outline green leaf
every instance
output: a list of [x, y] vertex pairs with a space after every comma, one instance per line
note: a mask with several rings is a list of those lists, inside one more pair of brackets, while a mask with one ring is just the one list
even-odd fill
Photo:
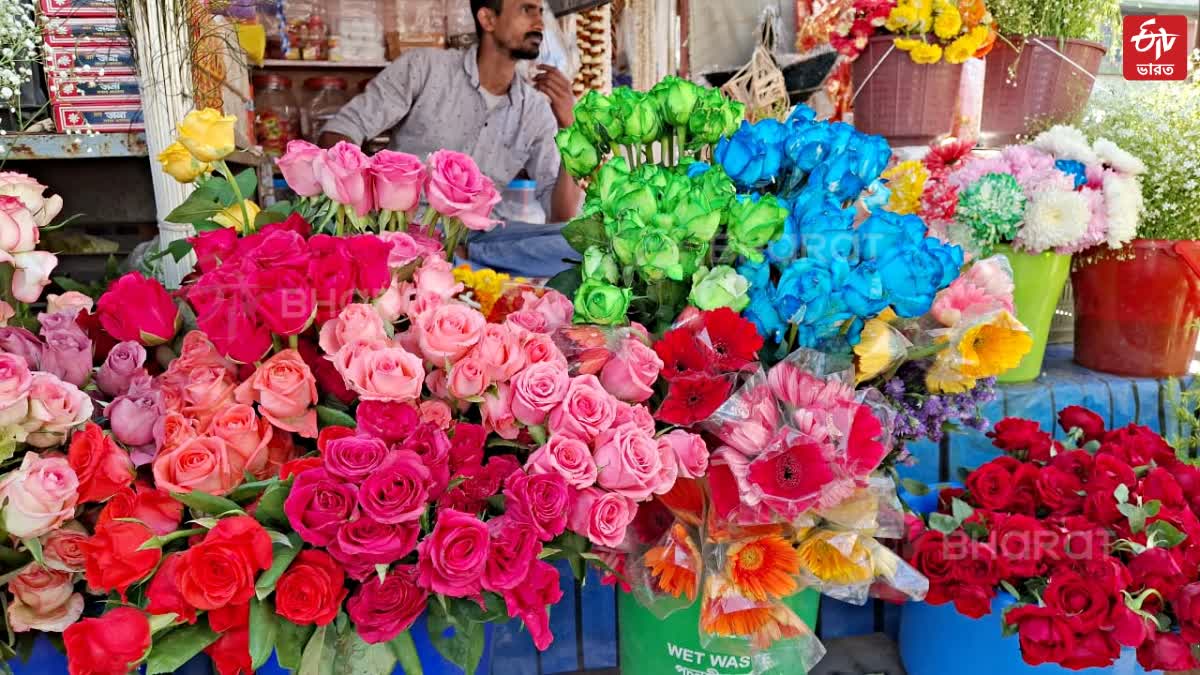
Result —
[[255, 224], [256, 228], [260, 228], [266, 225], [285, 221], [294, 211], [292, 204], [287, 200], [277, 202], [266, 209], [262, 210], [255, 218]]
[[297, 533], [292, 533], [287, 536], [291, 546], [277, 544], [273, 545], [273, 559], [271, 567], [261, 575], [255, 585], [257, 598], [264, 599], [273, 593], [280, 577], [284, 574], [292, 562], [298, 555], [302, 546], [302, 541]]
[[1167, 521], [1156, 521], [1147, 528], [1147, 532], [1149, 539], [1155, 547], [1168, 549], [1176, 547], [1186, 539], [1187, 535]]
[[317, 627], [303, 650], [298, 671], [302, 675], [325, 675], [333, 672], [336, 647], [336, 632], [332, 625]]
[[348, 620], [340, 629], [337, 636], [333, 675], [389, 675], [394, 669], [397, 659], [388, 643], [368, 644], [359, 636], [357, 631]]
[[986, 526], [978, 522], [963, 523], [963, 529], [973, 540], [980, 541], [986, 539], [988, 535], [988, 530]]
[[209, 219], [205, 219], [197, 222], [192, 223], [193, 227], [197, 233], [200, 233], [225, 229], [224, 226], [217, 223]]
[[605, 230], [603, 214], [598, 212], [585, 217], [577, 218], [567, 223], [561, 231], [562, 235], [573, 249], [581, 254], [585, 252], [591, 246], [596, 246], [607, 252], [609, 245], [609, 239]]
[[380, 583], [382, 583], [386, 580], [390, 567], [386, 564], [375, 564], [375, 570]]
[[1161, 509], [1161, 502], [1158, 500], [1151, 500], [1143, 505], [1143, 509], [1147, 516], [1148, 517], [1154, 517], [1158, 515]]
[[164, 257], [169, 254], [175, 262], [180, 262], [193, 251], [193, 247], [190, 241], [186, 239], [179, 239], [172, 242], [158, 254], [158, 257]]
[[953, 517], [946, 514], [938, 513], [930, 514], [929, 521], [929, 527], [934, 530], [946, 534], [951, 534], [959, 528], [960, 524], [958, 520]]
[[1019, 601], [1020, 599], [1020, 593], [1011, 583], [1006, 580], [1002, 580], [1000, 584], [1003, 589], [1012, 596]]
[[192, 193], [184, 202], [170, 212], [164, 220], [168, 222], [183, 224], [193, 224], [208, 220], [225, 209], [227, 205], [198, 191]]
[[61, 277], [53, 277], [52, 281], [65, 291], [74, 291], [82, 293], [86, 295], [91, 295], [91, 290], [86, 286], [69, 278], [59, 276]]
[[955, 498], [952, 502], [952, 512], [955, 518], [960, 522], [964, 521], [971, 517], [974, 513], [974, 509], [961, 499]]
[[312, 625], [301, 626], [281, 618], [277, 622], [277, 635], [275, 649], [279, 665], [291, 671], [295, 671], [299, 669], [304, 648], [309, 641], [315, 629]]
[[582, 284], [582, 269], [579, 265], [574, 265], [554, 276], [546, 283], [546, 287], [557, 291], [569, 298], [573, 299], [578, 289]]
[[276, 526], [287, 529], [289, 523], [283, 507], [293, 485], [294, 477], [269, 486], [259, 501], [258, 506], [255, 510], [255, 518], [265, 526]]
[[423, 675], [423, 671], [414, 642], [409, 631], [405, 631], [386, 644], [406, 675]]
[[1119, 504], [1124, 504], [1128, 503], [1130, 492], [1128, 486], [1122, 483], [1117, 486], [1114, 490], [1113, 495]]
[[467, 622], [463, 625], [455, 625], [442, 611], [430, 611], [427, 617], [429, 635], [433, 645], [442, 656], [461, 668], [466, 673], [475, 673], [481, 660], [484, 647], [484, 628], [482, 624]]
[[280, 619], [278, 618], [272, 603], [253, 597], [250, 601], [249, 618], [249, 647], [252, 664], [252, 668], [256, 670], [267, 662], [276, 644]]
[[157, 675], [161, 673], [174, 673], [190, 660], [218, 639], [218, 634], [211, 630], [205, 621], [192, 625], [182, 625], [155, 639], [147, 661], [147, 675]]
[[228, 496], [229, 499], [240, 504], [247, 503], [262, 495], [269, 487], [278, 483], [279, 478], [272, 478], [268, 480], [248, 482], [241, 485], [234, 489]]
[[357, 424], [355, 418], [346, 413], [320, 404], [317, 408], [317, 415], [321, 428], [332, 426], [343, 426], [351, 428], [356, 428]]
[[22, 540], [25, 546], [30, 553], [34, 560], [40, 564], [45, 565], [42, 544], [39, 538], [33, 537], [31, 538]]
[[257, 191], [258, 183], [258, 177], [255, 169], [249, 168], [236, 175], [235, 179], [244, 199], [253, 199]]
[[906, 478], [901, 480], [901, 484], [904, 490], [913, 496], [920, 497], [930, 494], [931, 490], [930, 486], [920, 481]]
[[242, 509], [238, 504], [228, 499], [201, 492], [193, 492], [187, 493], [171, 492], [172, 497], [195, 511], [217, 515], [233, 512], [241, 513]]

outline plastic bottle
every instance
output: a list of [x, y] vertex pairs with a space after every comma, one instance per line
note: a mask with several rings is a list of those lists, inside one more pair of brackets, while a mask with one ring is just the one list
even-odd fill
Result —
[[503, 192], [502, 196], [505, 212], [511, 220], [524, 223], [541, 224], [546, 222], [546, 215], [536, 197], [536, 182], [528, 179], [517, 179], [510, 182]]

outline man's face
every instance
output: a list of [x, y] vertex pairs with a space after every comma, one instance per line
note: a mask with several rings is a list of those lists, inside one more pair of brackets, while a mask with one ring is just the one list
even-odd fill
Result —
[[498, 45], [507, 50], [515, 59], [532, 60], [538, 57], [543, 36], [543, 8], [540, 0], [503, 0], [502, 10], [496, 18], [495, 30], [492, 34]]

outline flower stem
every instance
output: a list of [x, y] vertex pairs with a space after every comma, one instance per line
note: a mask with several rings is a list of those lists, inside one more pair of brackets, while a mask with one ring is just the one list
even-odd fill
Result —
[[342, 205], [338, 205], [336, 208], [336, 226], [335, 235], [341, 237], [344, 233], [345, 221], [346, 215], [345, 211], [346, 207]]
[[218, 160], [214, 164], [221, 174], [230, 184], [240, 209], [242, 215], [243, 229], [243, 234], [252, 234], [255, 230], [254, 223], [250, 220], [248, 211], [245, 204], [246, 198], [242, 193], [235, 177], [224, 160]]
[[679, 156], [681, 160], [686, 151], [687, 145], [687, 130], [686, 126], [682, 126], [677, 129], [677, 140]]
[[949, 347], [949, 342], [938, 342], [924, 347], [916, 348], [908, 351], [906, 355], [906, 361], [912, 361], [922, 360], [934, 356]]
[[151, 537], [137, 550], [145, 550], [164, 547], [169, 543], [175, 540], [208, 533], [208, 530], [204, 528], [193, 528], [189, 529], [173, 532], [166, 535]]
[[421, 222], [423, 232], [427, 236], [433, 236], [434, 231], [434, 225], [436, 224], [439, 214], [432, 206], [428, 206], [425, 211]]
[[293, 350], [298, 350], [299, 338], [297, 334], [293, 334], [288, 336], [288, 342], [289, 348]]

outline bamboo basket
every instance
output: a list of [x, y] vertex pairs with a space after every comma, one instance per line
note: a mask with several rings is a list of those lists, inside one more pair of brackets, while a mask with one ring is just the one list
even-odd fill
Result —
[[772, 53], [775, 44], [777, 15], [772, 11], [765, 13], [759, 36], [759, 41], [749, 62], [721, 87], [721, 91], [730, 98], [746, 104], [747, 118], [752, 122], [769, 118], [784, 120], [790, 108], [790, 101], [784, 77]]

